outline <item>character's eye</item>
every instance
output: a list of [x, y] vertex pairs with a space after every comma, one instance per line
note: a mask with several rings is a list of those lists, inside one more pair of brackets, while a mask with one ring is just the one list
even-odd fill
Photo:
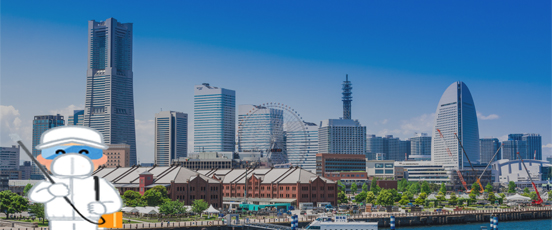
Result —
[[82, 154], [89, 154], [89, 151], [84, 149], [82, 150], [80, 150], [79, 153]]
[[57, 154], [63, 154], [67, 153], [63, 150], [60, 149], [55, 152]]

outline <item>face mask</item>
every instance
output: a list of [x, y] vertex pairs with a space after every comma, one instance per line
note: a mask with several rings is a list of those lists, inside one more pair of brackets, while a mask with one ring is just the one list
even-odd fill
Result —
[[57, 157], [58, 156], [68, 153], [74, 153], [81, 154], [88, 157], [93, 160], [96, 159], [100, 159], [103, 155], [103, 150], [87, 146], [71, 145], [67, 145], [69, 146], [57, 146], [49, 148], [43, 149], [41, 150], [41, 154], [44, 159], [51, 160]]

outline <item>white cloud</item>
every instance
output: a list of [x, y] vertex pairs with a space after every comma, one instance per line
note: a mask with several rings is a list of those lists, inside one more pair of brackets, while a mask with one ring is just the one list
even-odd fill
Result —
[[136, 138], [138, 158], [141, 163], [153, 163], [154, 153], [154, 130], [155, 120], [141, 120], [135, 119], [136, 134]]
[[508, 135], [504, 135], [497, 138], [501, 141], [501, 142], [509, 140], [508, 139]]
[[[23, 122], [20, 114], [18, 109], [13, 106], [8, 106], [0, 105], [0, 146], [6, 146], [17, 145], [11, 139], [9, 135], [11, 134], [15, 134], [19, 135], [22, 139], [23, 143], [29, 148], [32, 143], [32, 125], [31, 121], [27, 121]], [[21, 160], [28, 160], [28, 158], [23, 154]]]
[[478, 112], [477, 113], [477, 117], [482, 120], [492, 120], [501, 118], [499, 116], [495, 114], [491, 114], [487, 116], [484, 116], [482, 113]]
[[543, 150], [542, 148], [542, 159], [544, 160], [548, 157], [552, 156], [552, 143], [548, 143], [548, 144], [542, 146]]
[[383, 119], [385, 120], [379, 121], [374, 122], [374, 126], [375, 124], [376, 126], [382, 124], [384, 125], [388, 123], [389, 120], [387, 119]]
[[402, 130], [396, 129], [392, 130], [386, 129], [382, 129], [384, 130], [381, 130], [375, 135], [378, 136], [394, 135], [401, 134], [402, 132]]
[[59, 114], [64, 116], [66, 121], [67, 121], [68, 117], [73, 115], [74, 114], [74, 110], [83, 110], [85, 106], [81, 105], [78, 106], [74, 105], [69, 105], [68, 107], [60, 109], [52, 110], [49, 111], [51, 115], [52, 114]]
[[430, 113], [432, 114], [423, 114], [417, 117], [412, 118], [409, 120], [403, 120], [401, 125], [401, 129], [403, 134], [414, 135], [414, 133], [418, 133], [422, 132], [427, 133], [431, 135], [432, 132], [431, 132], [434, 126], [435, 117], [435, 113]]
[[548, 144], [542, 146], [542, 148], [552, 148], [552, 143], [548, 143]]

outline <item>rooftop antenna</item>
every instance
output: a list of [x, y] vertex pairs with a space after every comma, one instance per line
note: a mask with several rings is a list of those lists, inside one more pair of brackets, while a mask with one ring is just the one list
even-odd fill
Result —
[[343, 119], [351, 119], [351, 112], [352, 92], [352, 84], [348, 79], [348, 74], [346, 74], [346, 79], [347, 80], [342, 83], [342, 87], [343, 93], [342, 91], [343, 111]]

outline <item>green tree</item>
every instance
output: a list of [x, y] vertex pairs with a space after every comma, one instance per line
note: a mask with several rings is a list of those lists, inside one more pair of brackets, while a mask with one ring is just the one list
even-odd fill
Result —
[[368, 186], [365, 182], [362, 186], [362, 191], [364, 192], [368, 192], [369, 190]]
[[28, 201], [24, 198], [14, 193], [9, 190], [5, 190], [5, 191], [0, 192], [0, 209], [8, 216], [13, 213], [19, 213], [23, 211], [27, 211], [28, 207]]
[[377, 185], [377, 181], [375, 177], [374, 177], [371, 182], [370, 191], [374, 192], [374, 194], [377, 194], [378, 191], [377, 187], [380, 187]]
[[145, 192], [142, 198], [147, 204], [149, 206], [158, 206], [164, 203], [169, 200], [167, 193], [166, 187], [159, 185], [150, 189]]
[[472, 185], [470, 194], [475, 194], [476, 196], [479, 195], [480, 191], [481, 188], [477, 182], [474, 182]]
[[477, 197], [478, 196], [474, 193], [470, 193], [469, 195], [470, 199], [468, 201], [468, 205], [473, 204], [475, 201], [476, 203]]
[[424, 205], [425, 203], [425, 199], [427, 198], [427, 194], [423, 192], [419, 194], [418, 198], [416, 198], [415, 203], [419, 205]]
[[176, 201], [169, 201], [164, 203], [159, 206], [159, 212], [166, 215], [177, 214], [185, 213], [187, 211], [185, 207], [184, 206], [184, 202]]
[[375, 204], [376, 198], [376, 197], [372, 191], [368, 191], [370, 192], [367, 192], [366, 201], [367, 205], [368, 203], [372, 204]]
[[529, 193], [529, 190], [526, 186], [523, 191], [523, 193]]
[[494, 192], [489, 192], [488, 194], [488, 198], [487, 200], [492, 204], [494, 204], [496, 199]]
[[30, 184], [27, 184], [24, 189], [23, 192], [23, 196], [27, 196], [28, 192], [29, 190], [30, 192], [30, 189], [34, 186]]
[[408, 204], [409, 202], [410, 204], [410, 201], [407, 195], [403, 195], [399, 201], [399, 204], [404, 205]]
[[353, 194], [354, 195], [358, 190], [357, 184], [354, 182], [353, 182], [350, 187], [351, 191]]
[[432, 192], [431, 191], [429, 187], [429, 183], [427, 181], [423, 181], [422, 184], [421, 188], [421, 192], [428, 194]]
[[415, 182], [410, 185], [408, 190], [411, 194], [416, 195], [414, 194], [419, 194], [420, 192], [420, 184], [417, 182]]
[[445, 195], [441, 192], [440, 191], [436, 197], [437, 200], [440, 201], [446, 201], [446, 199]]
[[192, 211], [197, 214], [203, 214], [201, 213], [209, 207], [209, 204], [202, 199], [197, 199], [193, 201], [192, 206]]
[[548, 194], [548, 200], [552, 201], [552, 191], [549, 191]]
[[38, 217], [39, 221], [41, 218], [43, 225], [45, 221], [45, 219], [44, 204], [40, 203], [34, 203], [30, 205], [29, 206], [29, 211], [30, 213], [34, 213], [37, 219]]
[[397, 202], [401, 199], [402, 195], [398, 193], [398, 191], [394, 189], [390, 189], [388, 190], [393, 196], [394, 202]]
[[531, 191], [533, 192], [530, 192], [530, 196], [528, 196], [532, 199], [530, 200], [538, 200], [538, 197], [535, 191]]
[[515, 182], [511, 181], [509, 181], [508, 188], [508, 193], [515, 193], [515, 190], [516, 186]]
[[434, 183], [430, 183], [429, 186], [430, 191], [433, 192], [437, 192], [440, 188], [440, 186], [438, 184]]
[[338, 202], [341, 203], [348, 203], [348, 200], [346, 195], [345, 192], [342, 191], [338, 193]]
[[122, 199], [125, 205], [125, 206], [130, 207], [142, 206], [146, 206], [147, 204], [142, 198], [142, 197], [139, 192], [137, 192], [130, 190], [128, 190], [123, 194]]
[[487, 185], [485, 187], [485, 192], [489, 193], [492, 192], [493, 192], [493, 185], [492, 187], [491, 183], [487, 183]]
[[346, 186], [339, 180], [337, 181], [338, 187], [338, 191], [341, 192], [345, 192], [346, 188]]
[[383, 189], [376, 198], [377, 204], [385, 206], [393, 205], [395, 201], [392, 192], [386, 189]]
[[413, 200], [414, 198], [414, 194], [410, 193], [412, 192], [406, 191], [402, 194], [407, 196], [409, 200]]
[[362, 191], [362, 192], [356, 195], [355, 198], [355, 202], [357, 203], [361, 203], [365, 202], [367, 196], [367, 192]]
[[402, 192], [406, 191], [408, 185], [408, 181], [404, 178], [402, 179], [398, 182], [398, 191]]
[[448, 193], [447, 192], [445, 183], [441, 183], [441, 185], [439, 191], [444, 194]]
[[451, 193], [449, 200], [449, 204], [452, 205], [456, 205], [458, 203], [458, 199], [455, 193], [453, 193], [455, 192]]

